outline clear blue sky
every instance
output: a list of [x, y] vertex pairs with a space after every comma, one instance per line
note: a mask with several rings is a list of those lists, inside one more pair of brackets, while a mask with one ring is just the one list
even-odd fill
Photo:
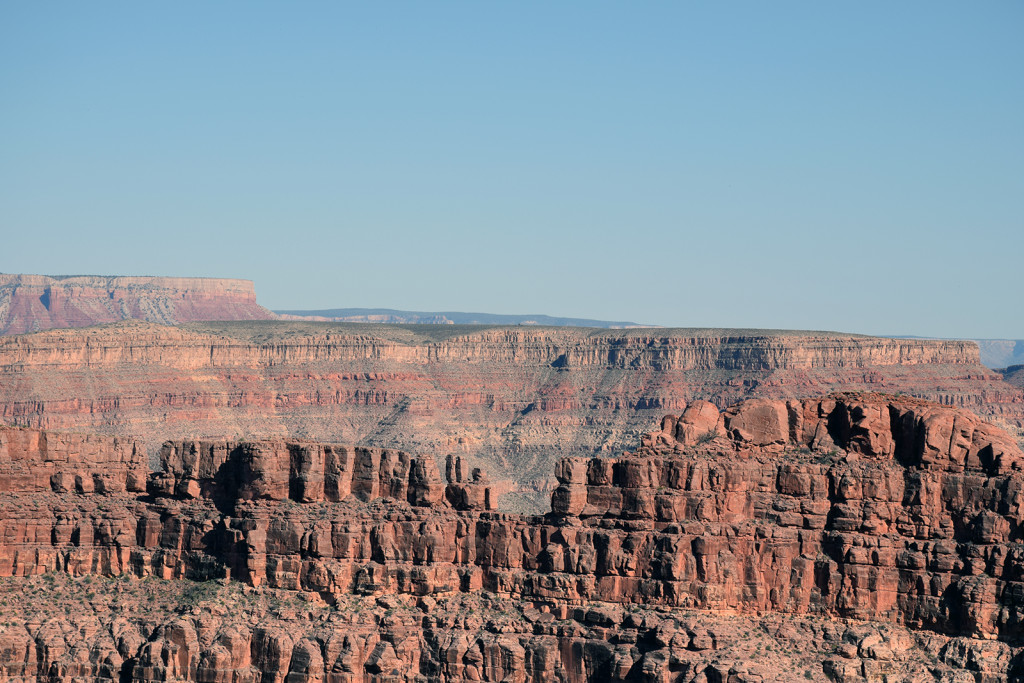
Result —
[[548, 314], [690, 326], [800, 328], [945, 336], [1024, 338], [1024, 4], [1018, 0], [971, 2], [755, 2], [292, 2], [4, 2], [0, 7], [0, 271], [54, 274], [151, 274], [253, 278], [261, 302], [272, 308], [378, 307]]

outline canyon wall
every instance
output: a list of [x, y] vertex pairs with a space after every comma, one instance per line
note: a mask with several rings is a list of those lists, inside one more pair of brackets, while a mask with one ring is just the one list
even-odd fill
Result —
[[[545, 517], [490, 512], [485, 504], [460, 505], [459, 487], [486, 489], [486, 478], [450, 457], [446, 484], [429, 457], [349, 446], [303, 442], [166, 442], [145, 494], [126, 487], [74, 493], [12, 483], [0, 506], [0, 609], [6, 609], [0, 631], [0, 680], [367, 681], [425, 680], [552, 681], [981, 681], [1022, 680], [1024, 633], [1024, 456], [1011, 436], [966, 411], [904, 397], [845, 394], [799, 401], [749, 400], [722, 411], [697, 401], [680, 414], [668, 414], [635, 452], [612, 458], [564, 458], [557, 465], [558, 486]], [[23, 429], [3, 429], [0, 469], [73, 451], [88, 454], [58, 467], [87, 472], [96, 460], [97, 439]], [[107, 470], [116, 481], [138, 466], [138, 450], [108, 438]]]
[[0, 273], [0, 334], [19, 334], [54, 328], [74, 328], [131, 319], [168, 324], [191, 321], [273, 319], [275, 315], [257, 304], [253, 283], [247, 280], [202, 278], [74, 276], [13, 275]]
[[681, 412], [690, 400], [707, 399], [722, 407], [745, 397], [798, 398], [845, 388], [902, 392], [969, 410], [1011, 428], [1024, 427], [1024, 393], [978, 363], [977, 347], [969, 342], [878, 338], [828, 333], [719, 330], [603, 330], [578, 328], [344, 325], [271, 321], [244, 323], [200, 323], [171, 327], [132, 322], [79, 330], [55, 330], [0, 339], [0, 420], [10, 424], [138, 437], [154, 457], [163, 440], [178, 438], [302, 438], [461, 456], [471, 465], [488, 469], [504, 509], [538, 509], [556, 482], [551, 474], [557, 457], [615, 452], [631, 446], [650, 423], [669, 411]]

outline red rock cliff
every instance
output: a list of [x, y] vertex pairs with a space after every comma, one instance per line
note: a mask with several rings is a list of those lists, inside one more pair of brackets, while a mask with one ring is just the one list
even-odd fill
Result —
[[0, 334], [19, 334], [54, 328], [74, 328], [131, 319], [168, 324], [191, 321], [273, 319], [274, 315], [256, 303], [254, 284], [247, 280], [200, 278], [76, 276], [62, 277], [0, 274]]
[[610, 330], [526, 327], [396, 326], [257, 322], [164, 327], [135, 322], [84, 330], [60, 330], [0, 339], [0, 420], [54, 429], [81, 429], [136, 436], [154, 453], [165, 439], [300, 438], [442, 454], [455, 453], [493, 474], [496, 493], [548, 494], [555, 483], [550, 473], [558, 456], [614, 452], [631, 446], [656, 418], [668, 411], [682, 412], [689, 400], [708, 399], [720, 407], [747, 397], [798, 398], [842, 389], [902, 391], [1016, 425], [1024, 424], [1024, 393], [978, 363], [977, 346], [969, 342], [888, 339], [824, 333], [700, 330]]
[[[438, 498], [433, 459], [314, 443], [167, 443], [162, 454], [164, 471], [151, 477], [150, 499], [127, 492], [64, 494], [31, 491], [3, 501], [0, 574], [24, 576], [58, 573], [188, 579], [230, 577], [259, 588], [219, 606], [211, 600], [155, 622], [140, 614], [88, 621], [89, 610], [50, 620], [36, 616], [46, 603], [22, 604], [0, 632], [0, 669], [9, 678], [56, 681], [69, 676], [150, 680], [389, 681], [419, 677], [456, 680], [583, 681], [956, 680], [956, 669], [978, 681], [1016, 680], [1022, 673], [1024, 559], [1018, 544], [1024, 519], [1024, 454], [1006, 433], [961, 410], [912, 399], [866, 394], [846, 394], [804, 401], [750, 400], [724, 411], [697, 401], [644, 439], [638, 452], [611, 459], [564, 459], [549, 516], [530, 517], [459, 508]], [[17, 452], [45, 460], [54, 437], [19, 430]], [[258, 601], [279, 600], [280, 590], [302, 596], [308, 606], [286, 610]], [[451, 477], [463, 479], [462, 463], [450, 462]], [[836, 618], [864, 620], [845, 627]], [[335, 608], [314, 607], [323, 598]]]
[[113, 493], [129, 491], [144, 491], [148, 470], [145, 453], [140, 444], [128, 439], [91, 435], [64, 434], [37, 430], [0, 427], [0, 491], [7, 493], [69, 492], [86, 493]]

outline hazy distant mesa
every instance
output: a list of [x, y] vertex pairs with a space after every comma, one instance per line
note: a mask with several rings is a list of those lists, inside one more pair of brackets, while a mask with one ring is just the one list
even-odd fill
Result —
[[[57, 328], [83, 327], [127, 320], [138, 320], [171, 325], [183, 323], [228, 320], [280, 320], [390, 324], [495, 325], [519, 325], [585, 327], [611, 329], [655, 328], [660, 326], [646, 323], [552, 316], [539, 314], [519, 315], [448, 311], [432, 312], [410, 311], [381, 308], [350, 308], [272, 311], [258, 304], [253, 281], [244, 279], [126, 276], [0, 274], [0, 335], [19, 334]], [[971, 339], [978, 343], [981, 363], [990, 368], [1003, 368], [1024, 363], [1024, 340]]]
[[391, 324], [463, 324], [569, 326], [617, 329], [652, 327], [656, 326], [624, 321], [608, 321], [591, 319], [560, 317], [544, 315], [513, 315], [482, 313], [450, 312], [421, 312], [376, 308], [341, 308], [321, 310], [279, 310], [275, 312], [281, 319], [338, 322], [382, 323]]
[[55, 328], [80, 327], [135, 319], [164, 324], [198, 321], [274, 319], [274, 314], [257, 304], [253, 281], [237, 279], [205, 278], [95, 276], [89, 275], [60, 276], [0, 274], [0, 334], [19, 334]]

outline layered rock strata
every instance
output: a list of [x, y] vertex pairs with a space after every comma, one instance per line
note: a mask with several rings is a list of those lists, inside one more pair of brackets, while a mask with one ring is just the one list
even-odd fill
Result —
[[808, 680], [917, 682], [924, 681], [1005, 681], [1019, 666], [1019, 654], [1006, 643], [946, 637], [883, 624], [837, 622], [810, 617], [718, 615], [691, 611], [670, 612], [596, 604], [567, 611], [563, 617], [518, 601], [486, 595], [456, 594], [439, 598], [349, 596], [330, 607], [299, 593], [269, 589], [250, 590], [234, 583], [116, 579], [68, 579], [58, 574], [16, 582], [0, 581], [0, 679], [11, 681], [203, 681], [208, 683], [310, 681], [383, 683], [397, 681], [518, 681], [534, 683], [590, 681], [730, 681], [734, 683], [804, 682]]
[[0, 492], [7, 493], [73, 492], [81, 494], [96, 493], [107, 494], [144, 491], [149, 470], [143, 448], [134, 440], [106, 436], [65, 434], [38, 430], [0, 428]]
[[1024, 365], [1013, 365], [1003, 370], [1004, 380], [1011, 385], [1024, 388]]
[[168, 324], [193, 321], [274, 319], [274, 315], [256, 303], [254, 284], [247, 280], [203, 278], [75, 276], [12, 275], [0, 273], [0, 334], [19, 334], [54, 328], [74, 328], [131, 319]]
[[[610, 459], [565, 458], [559, 463], [550, 514], [531, 517], [489, 511], [486, 479], [450, 457], [444, 486], [433, 459], [395, 451], [303, 442], [168, 442], [161, 451], [162, 469], [149, 477], [148, 494], [114, 488], [70, 494], [13, 479], [0, 516], [0, 574], [35, 582], [52, 575], [118, 577], [130, 584], [217, 579], [263, 602], [290, 595], [313, 606], [273, 615], [245, 608], [245, 598], [181, 609], [167, 622], [96, 617], [97, 626], [57, 635], [42, 616], [19, 616], [1, 634], [0, 668], [13, 678], [47, 681], [89, 675], [127, 680], [280, 681], [488, 680], [645, 681], [864, 680], [968, 680], [1017, 680], [1022, 674], [1024, 455], [1010, 436], [966, 411], [903, 397], [845, 394], [803, 401], [749, 400], [721, 412], [710, 403], [695, 402], [644, 437], [638, 451]], [[805, 653], [781, 658], [792, 671], [761, 669], [728, 615], [743, 615], [755, 643], [769, 633]], [[50, 444], [54, 437], [31, 430], [5, 430], [5, 443]], [[138, 456], [110, 458], [111, 473], [135, 471]], [[50, 647], [56, 636], [79, 656]], [[47, 454], [36, 445], [7, 452]]]
[[0, 421], [46, 428], [94, 431], [139, 437], [153, 454], [164, 440], [182, 438], [300, 438], [442, 454], [455, 453], [492, 474], [495, 494], [514, 493], [499, 503], [506, 510], [557, 485], [551, 474], [559, 456], [589, 456], [628, 449], [664, 412], [682, 413], [688, 401], [706, 399], [720, 407], [754, 396], [788, 400], [843, 389], [902, 391], [1016, 425], [1024, 425], [1024, 393], [978, 363], [977, 348], [970, 342], [885, 339], [824, 333], [703, 330], [610, 330], [524, 327], [394, 326], [256, 322], [197, 324], [172, 328], [133, 323], [82, 330], [64, 330], [0, 339]]

